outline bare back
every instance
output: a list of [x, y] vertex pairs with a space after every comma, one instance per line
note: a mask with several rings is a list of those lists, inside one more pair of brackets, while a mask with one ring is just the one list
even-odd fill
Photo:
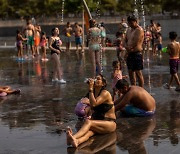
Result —
[[156, 107], [154, 98], [143, 88], [138, 86], [131, 86], [129, 90], [124, 96], [121, 102], [121, 103], [126, 104], [131, 104], [138, 108], [148, 111], [154, 111]]
[[169, 44], [168, 45], [168, 52], [170, 56], [170, 59], [176, 59], [180, 58], [180, 43], [176, 41], [174, 41]]

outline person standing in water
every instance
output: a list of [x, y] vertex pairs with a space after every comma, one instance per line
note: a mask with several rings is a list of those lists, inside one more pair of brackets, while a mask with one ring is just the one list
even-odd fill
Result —
[[39, 49], [40, 39], [41, 35], [40, 37], [41, 31], [41, 26], [37, 24], [36, 24], [34, 29], [35, 29], [34, 33], [35, 31], [34, 35], [35, 49], [35, 55], [38, 56], [39, 54]]
[[49, 43], [49, 47], [51, 51], [51, 54], [52, 60], [54, 64], [53, 77], [52, 81], [55, 81], [59, 83], [65, 84], [67, 82], [63, 79], [62, 78], [62, 73], [60, 61], [59, 56], [61, 52], [60, 46], [62, 45], [62, 41], [60, 39], [59, 34], [59, 30], [56, 26], [55, 28], [53, 28], [51, 32], [52, 32], [52, 36], [50, 38]]
[[71, 44], [71, 40], [72, 30], [73, 32], [70, 22], [67, 22], [67, 24], [63, 31], [64, 31], [65, 38], [66, 46], [66, 51], [69, 51], [70, 49]]
[[46, 48], [47, 42], [46, 33], [44, 32], [42, 32], [41, 35], [40, 43], [42, 55], [42, 59], [40, 60], [44, 61], [48, 61], [47, 57], [46, 56]]
[[23, 31], [25, 35], [28, 40], [27, 41], [27, 47], [26, 48], [28, 52], [29, 49], [28, 48], [30, 47], [32, 54], [32, 58], [34, 58], [35, 54], [34, 50], [35, 52], [34, 45], [34, 39], [35, 29], [33, 23], [32, 25], [31, 20], [32, 19], [28, 18], [26, 20], [26, 26], [25, 26]]
[[88, 31], [88, 35], [87, 36], [89, 40], [89, 52], [92, 65], [92, 73], [93, 73], [92, 77], [94, 78], [96, 75], [96, 67], [97, 69], [97, 74], [100, 74], [101, 72], [101, 67], [102, 67], [100, 63], [100, 55], [101, 45], [100, 47], [101, 39], [101, 31], [96, 25], [96, 21], [93, 19], [92, 19], [89, 21], [90, 27]]
[[16, 37], [16, 44], [18, 52], [17, 56], [18, 58], [18, 60], [23, 60], [23, 41], [26, 41], [27, 39], [23, 37], [19, 29], [18, 31], [17, 29], [16, 34], [17, 32]]
[[130, 27], [127, 31], [124, 42], [124, 47], [125, 47], [127, 52], [126, 55], [127, 59], [126, 60], [129, 73], [130, 81], [131, 81], [131, 85], [136, 85], [136, 77], [138, 78], [139, 86], [144, 87], [144, 78], [142, 73], [143, 65], [143, 58], [142, 54], [143, 48], [144, 35], [144, 31], [143, 28], [138, 25], [138, 23], [137, 19], [134, 15], [127, 17], [128, 24]]
[[83, 32], [81, 25], [80, 27], [79, 24], [76, 22], [74, 25], [74, 31], [75, 39], [76, 47], [76, 51], [79, 52], [79, 46], [81, 46], [81, 52], [83, 52], [82, 38]]
[[180, 43], [176, 41], [177, 35], [177, 33], [172, 31], [172, 32], [169, 33], [169, 38], [171, 42], [168, 44], [167, 51], [170, 57], [169, 60], [170, 71], [171, 77], [168, 84], [165, 85], [165, 88], [170, 89], [171, 87], [171, 85], [173, 81], [174, 78], [177, 84], [176, 91], [180, 91], [180, 81], [178, 75], [178, 66], [180, 62]]

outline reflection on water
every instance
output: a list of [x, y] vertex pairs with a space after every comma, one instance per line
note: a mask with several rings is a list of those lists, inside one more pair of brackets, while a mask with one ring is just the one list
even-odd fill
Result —
[[[79, 99], [86, 94], [88, 86], [84, 81], [85, 77], [91, 76], [90, 71], [90, 62], [87, 51], [85, 54], [80, 54], [73, 51], [61, 54], [61, 66], [63, 70], [63, 77], [67, 80], [67, 84], [62, 85], [51, 82], [52, 76], [52, 66], [51, 61], [43, 62], [39, 59], [29, 60], [21, 62], [17, 62], [14, 57], [14, 51], [0, 51], [0, 85], [9, 85], [14, 88], [21, 88], [22, 92], [21, 96], [13, 95], [1, 98], [0, 99], [0, 130], [3, 134], [0, 141], [0, 153], [8, 153], [8, 148], [9, 149], [16, 153], [23, 153], [35, 149], [34, 153], [61, 153], [62, 151], [67, 152], [64, 129], [69, 125], [74, 129], [76, 129], [77, 118], [74, 113], [74, 107]], [[143, 72], [145, 80], [145, 87], [148, 91], [150, 86], [152, 93], [153, 93], [157, 103], [157, 109], [156, 114], [152, 119], [140, 118], [121, 118], [117, 120], [117, 141], [115, 133], [102, 136], [96, 136], [92, 138], [86, 143], [82, 144], [76, 152], [81, 153], [91, 151], [102, 153], [108, 151], [112, 153], [164, 153], [165, 149], [167, 152], [174, 151], [178, 151], [180, 135], [180, 97], [179, 93], [173, 90], [167, 90], [161, 86], [169, 80], [169, 73], [168, 60], [166, 55], [163, 55], [161, 59], [158, 57], [150, 57], [149, 68], [146, 60], [144, 63], [144, 68]], [[111, 92], [111, 77], [110, 73], [112, 70], [111, 66], [112, 61], [116, 59], [116, 51], [107, 51], [103, 53], [103, 73], [108, 81], [108, 88]], [[41, 145], [33, 143], [25, 145], [23, 144], [26, 138], [26, 132], [34, 134], [28, 136], [28, 139], [32, 140], [36, 143], [33, 139], [37, 137]], [[123, 66], [123, 73], [127, 74], [126, 66]], [[14, 136], [16, 136], [13, 141], [10, 139]], [[54, 148], [47, 146], [52, 144]], [[73, 149], [68, 149], [69, 153]], [[23, 147], [19, 145], [24, 145]]]
[[73, 148], [67, 148], [67, 152], [70, 153], [78, 152], [79, 153], [95, 153], [99, 154], [104, 153], [112, 154], [116, 154], [116, 143], [115, 145], [117, 138], [116, 132], [113, 132], [113, 133], [102, 135], [97, 135], [93, 137], [92, 137], [87, 141], [81, 144], [77, 149]]
[[156, 119], [154, 118], [144, 118], [146, 119], [138, 118], [133, 118], [135, 119], [130, 118], [128, 119], [118, 119], [117, 125], [118, 123], [117, 135], [118, 133], [117, 145], [120, 149], [127, 150], [129, 154], [130, 153], [145, 154], [147, 153], [146, 148], [144, 144], [144, 142], [152, 133], [156, 126]]

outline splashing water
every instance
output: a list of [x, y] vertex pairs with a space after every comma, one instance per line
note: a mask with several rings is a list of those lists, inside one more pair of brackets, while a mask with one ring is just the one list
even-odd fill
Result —
[[[147, 53], [147, 59], [148, 73], [148, 82], [149, 88], [149, 92], [152, 96], [151, 83], [150, 68], [150, 63], [149, 62], [150, 56], [149, 58], [149, 53]], [[139, 1], [141, 2], [141, 6], [142, 16], [143, 25], [144, 33], [146, 33], [146, 23], [145, 14], [144, 5], [144, 1], [143, 0]], [[144, 48], [147, 48], [147, 44], [145, 41], [146, 47]]]
[[[100, 45], [100, 58], [101, 72], [102, 75], [103, 71], [103, 54], [102, 56], [103, 52], [103, 48], [101, 43]], [[100, 19], [100, 6], [101, 2], [102, 1], [98, 0], [96, 6], [96, 13], [97, 19]]]
[[65, 0], [62, 0], [62, 10], [61, 15], [62, 13], [61, 17], [61, 21], [63, 24], [64, 18], [64, 6]]
[[134, 0], [134, 5], [135, 7], [133, 15], [137, 18], [139, 18], [139, 15], [137, 7], [137, 2], [138, 1]]
[[98, 20], [100, 17], [100, 6], [101, 2], [98, 0], [96, 6], [96, 14]]

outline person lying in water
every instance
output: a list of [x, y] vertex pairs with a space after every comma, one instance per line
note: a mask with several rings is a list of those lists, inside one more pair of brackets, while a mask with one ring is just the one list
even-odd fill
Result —
[[0, 96], [5, 96], [9, 94], [20, 94], [21, 90], [19, 89], [11, 89], [11, 87], [9, 86], [0, 86]]
[[83, 125], [79, 131], [77, 133], [73, 134], [72, 130], [69, 126], [66, 131], [67, 139], [67, 145], [71, 145], [76, 148], [77, 147], [82, 143], [86, 141], [92, 136], [96, 134], [104, 134], [114, 132], [116, 129], [116, 124], [115, 122], [116, 118], [115, 113], [115, 109], [110, 92], [105, 89], [106, 85], [106, 80], [102, 75], [98, 75], [95, 80], [93, 79], [89, 79], [89, 95], [90, 105], [93, 111], [93, 113], [91, 119], [86, 119]]
[[155, 113], [156, 105], [155, 99], [143, 88], [138, 86], [129, 86], [129, 84], [125, 79], [121, 79], [123, 80], [119, 80], [116, 84], [116, 87], [123, 95], [118, 99], [114, 102], [115, 106], [115, 110], [117, 111], [119, 110], [127, 116], [142, 116], [140, 117], [150, 116], [154, 114]]

